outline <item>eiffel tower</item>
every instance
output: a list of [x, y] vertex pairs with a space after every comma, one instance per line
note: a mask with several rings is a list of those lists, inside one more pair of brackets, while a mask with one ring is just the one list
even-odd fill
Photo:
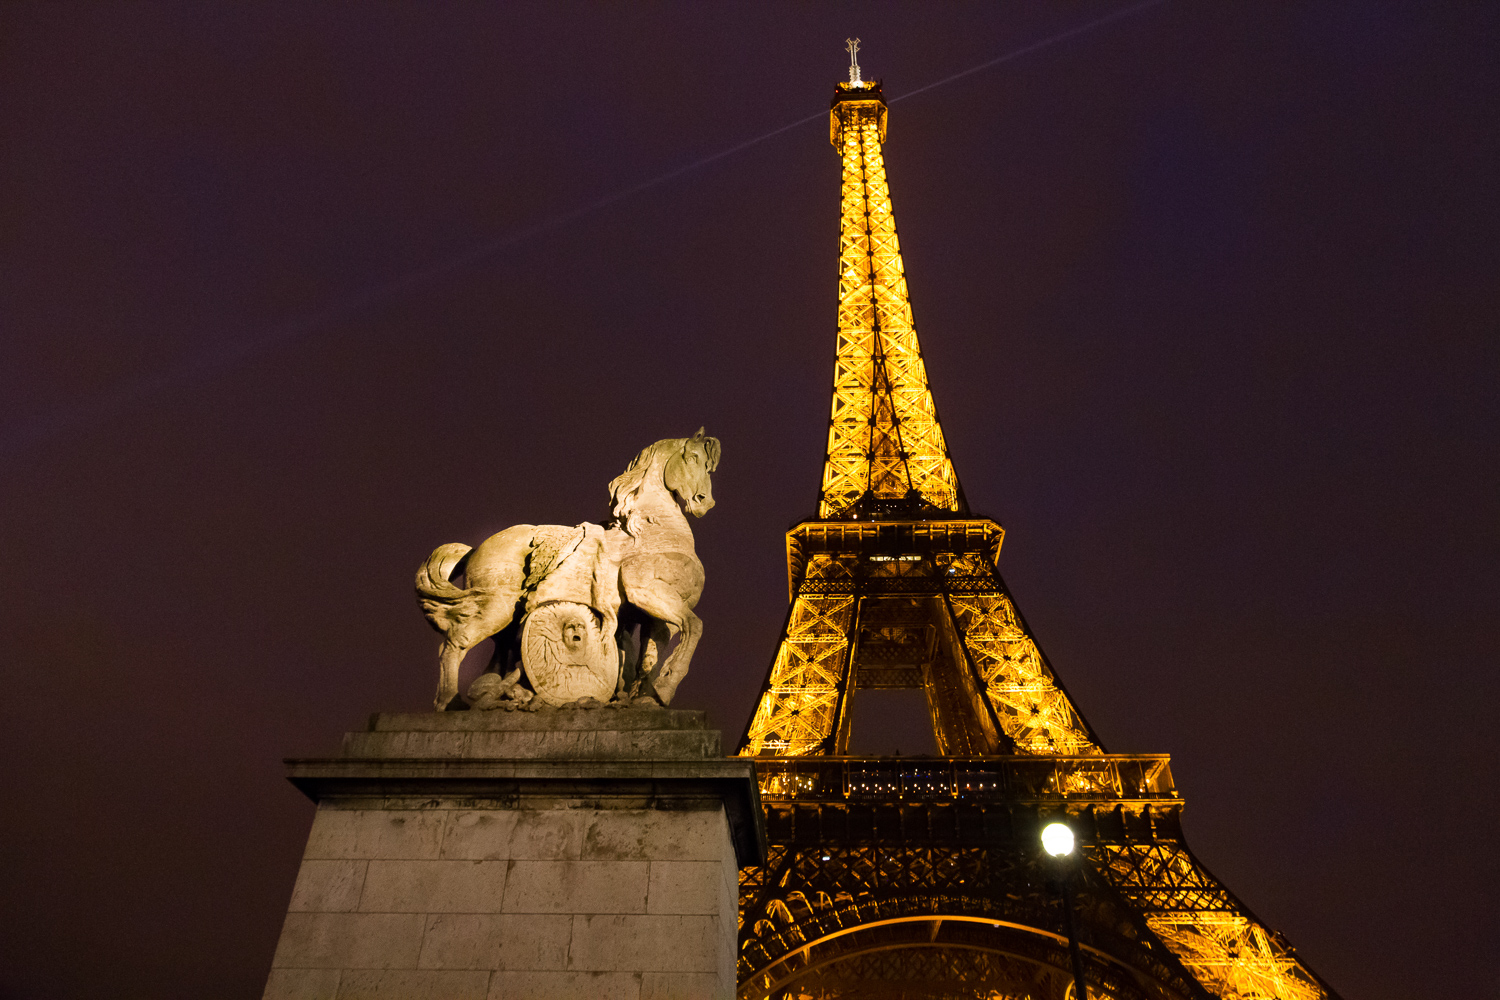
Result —
[[[1108, 754], [1044, 655], [996, 568], [1004, 529], [970, 510], [945, 442], [914, 327], [883, 158], [888, 112], [879, 83], [861, 80], [852, 39], [850, 81], [838, 85], [830, 109], [830, 137], [842, 160], [838, 326], [832, 409], [817, 517], [797, 524], [786, 535], [790, 604], [780, 643], [738, 752], [756, 759], [770, 845], [768, 864], [741, 874], [741, 998], [1015, 998], [1069, 1000], [1074, 996], [1065, 918], [1037, 837], [1043, 822], [1064, 820], [1079, 838], [1078, 931], [1089, 997], [1315, 1000], [1337, 997], [1279, 934], [1266, 926], [1195, 857], [1179, 824], [1183, 805], [1165, 755]], [[850, 757], [851, 697], [856, 690], [895, 688], [923, 691], [940, 756]]]

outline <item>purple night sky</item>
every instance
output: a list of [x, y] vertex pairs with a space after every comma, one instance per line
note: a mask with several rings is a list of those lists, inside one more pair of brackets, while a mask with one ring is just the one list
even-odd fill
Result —
[[[410, 578], [431, 548], [523, 522], [575, 523], [605, 516], [605, 485], [644, 444], [705, 426], [725, 444], [713, 512], [694, 526], [707, 575], [704, 640], [676, 704], [708, 710], [731, 744], [740, 734], [774, 649], [786, 602], [783, 530], [814, 510], [834, 347], [839, 167], [823, 114], [856, 34], [866, 73], [900, 96], [1131, 5], [1103, 3], [746, 5], [11, 3], [0, 9], [0, 745], [5, 757], [0, 845], [0, 998], [260, 996], [313, 809], [282, 777], [282, 756], [328, 752], [369, 713], [430, 705], [437, 640], [417, 611]], [[971, 503], [1009, 530], [1000, 568], [1064, 681], [1111, 751], [1172, 753], [1190, 842], [1204, 861], [1348, 999], [1500, 995], [1496, 792], [1488, 774], [1497, 686], [1500, 442], [1500, 7], [1475, 4], [1206, 4], [1168, 0], [892, 104], [886, 158], [918, 327], [951, 450]], [[922, 750], [891, 699], [856, 718], [855, 748]], [[805, 123], [616, 199], [610, 197], [808, 117]]]

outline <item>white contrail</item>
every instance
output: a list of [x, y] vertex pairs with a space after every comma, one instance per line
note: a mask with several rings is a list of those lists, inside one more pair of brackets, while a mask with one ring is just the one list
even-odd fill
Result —
[[936, 81], [917, 88], [890, 99], [889, 103], [893, 103], [1007, 62], [1121, 19], [1166, 2], [1166, 0], [1145, 0], [1140, 3], [1119, 10], [1087, 23], [1030, 44]]

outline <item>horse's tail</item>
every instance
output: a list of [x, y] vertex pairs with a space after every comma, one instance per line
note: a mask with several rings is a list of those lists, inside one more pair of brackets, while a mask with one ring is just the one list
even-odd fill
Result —
[[457, 586], [449, 578], [459, 570], [471, 551], [471, 547], [462, 543], [449, 543], [438, 547], [416, 571], [415, 586], [424, 615], [436, 630], [446, 633], [455, 625], [473, 616], [478, 611], [479, 595], [477, 591]]

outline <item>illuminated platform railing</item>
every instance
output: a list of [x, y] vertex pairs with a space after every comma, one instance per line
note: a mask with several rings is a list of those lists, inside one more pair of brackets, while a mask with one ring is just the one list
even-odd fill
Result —
[[1167, 755], [1096, 755], [1092, 756], [1000, 756], [943, 758], [761, 757], [755, 760], [762, 798], [818, 802], [853, 801], [968, 801], [1113, 800], [1177, 799]]

